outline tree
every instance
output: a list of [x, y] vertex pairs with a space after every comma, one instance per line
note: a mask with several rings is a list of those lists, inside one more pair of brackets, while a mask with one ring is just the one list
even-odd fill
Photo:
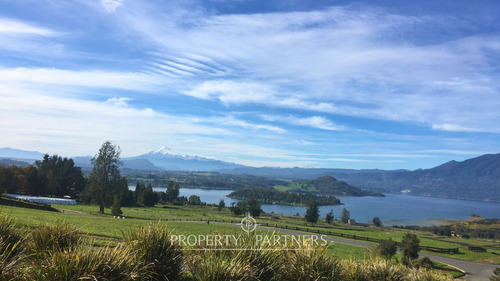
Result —
[[158, 198], [156, 194], [153, 190], [151, 185], [149, 183], [148, 186], [142, 190], [142, 194], [139, 195], [140, 201], [143, 206], [153, 207], [158, 201]]
[[388, 260], [391, 260], [394, 255], [396, 254], [397, 250], [397, 246], [396, 242], [392, 240], [392, 238], [387, 239], [389, 240], [385, 240], [385, 239], [381, 241], [378, 247], [379, 252], [381, 256]]
[[344, 224], [348, 223], [348, 222], [350, 218], [350, 212], [345, 208], [343, 208], [341, 216], [341, 219]]
[[325, 216], [325, 220], [327, 224], [331, 224], [332, 223], [334, 218], [333, 211], [329, 211], [331, 212], [327, 213], [326, 218]]
[[115, 196], [114, 198], [114, 202], [112, 206], [112, 210], [111, 211], [113, 216], [118, 216], [122, 214], [121, 206], [120, 201], [118, 197], [119, 196]]
[[373, 224], [377, 227], [381, 227], [382, 225], [382, 223], [379, 217], [374, 217], [372, 221], [373, 221]]
[[119, 168], [122, 164], [119, 159], [121, 153], [120, 148], [108, 141], [105, 141], [102, 145], [98, 153], [90, 160], [93, 165], [93, 168], [89, 176], [89, 188], [90, 190], [89, 194], [94, 201], [99, 205], [99, 212], [103, 214], [105, 205], [111, 205], [110, 202], [113, 197], [113, 190], [116, 184], [121, 178]]
[[217, 210], [220, 211], [225, 207], [225, 203], [223, 199], [221, 199], [218, 205]]
[[76, 198], [83, 190], [85, 186], [85, 179], [80, 167], [75, 166], [74, 161], [71, 159], [60, 157], [56, 155], [50, 156], [45, 153], [43, 160], [35, 162], [41, 176], [45, 178], [43, 192], [49, 195], [62, 196], [68, 195]]
[[169, 181], [168, 186], [166, 192], [166, 197], [167, 201], [172, 202], [174, 202], [177, 198], [179, 196], [180, 190], [178, 183], [174, 183], [176, 184], [174, 185], [173, 181]]
[[403, 262], [406, 264], [411, 260], [417, 259], [419, 255], [419, 249], [420, 251], [419, 242], [420, 242], [416, 235], [411, 233], [408, 233], [404, 235], [404, 236], [401, 243], [401, 249], [403, 253]]
[[307, 205], [308, 207], [306, 211], [305, 217], [306, 221], [311, 223], [315, 223], [318, 221], [319, 215], [319, 209], [316, 201], [314, 200], [310, 200]]
[[240, 215], [246, 213], [247, 209], [247, 205], [246, 202], [242, 201], [239, 201], [236, 205], [234, 202], [232, 203], [230, 208], [229, 209], [236, 215]]
[[201, 205], [201, 200], [199, 196], [195, 195], [191, 195], [188, 199], [188, 204], [193, 205]]
[[256, 199], [253, 199], [249, 201], [247, 205], [248, 211], [252, 217], [259, 217], [262, 212], [261, 205]]

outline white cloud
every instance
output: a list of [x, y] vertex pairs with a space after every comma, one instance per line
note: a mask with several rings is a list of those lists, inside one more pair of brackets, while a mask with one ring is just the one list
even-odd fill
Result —
[[101, 3], [106, 10], [107, 11], [111, 13], [115, 12], [117, 8], [121, 6], [123, 4], [124, 0], [100, 0]]
[[119, 107], [127, 107], [128, 105], [128, 101], [130, 101], [133, 99], [129, 98], [122, 97], [118, 98], [115, 97], [111, 98], [110, 98], [104, 103]]
[[91, 71], [81, 71], [57, 69], [45, 68], [17, 68], [13, 69], [0, 69], [0, 80], [4, 80], [10, 83], [15, 81], [37, 83], [75, 86], [84, 87], [92, 87], [113, 88], [135, 90], [145, 90], [157, 88], [160, 85], [164, 85], [168, 83], [167, 79], [141, 73], [125, 72], [108, 72], [99, 70]]
[[40, 27], [19, 21], [12, 20], [10, 19], [0, 18], [0, 34], [17, 35], [33, 35], [49, 37], [57, 35], [57, 32], [49, 29]]
[[321, 116], [302, 117], [298, 117], [290, 115], [289, 116], [269, 115], [263, 115], [261, 116], [264, 120], [271, 121], [275, 121], [282, 122], [294, 125], [304, 126], [316, 128], [325, 130], [336, 131], [346, 130], [346, 126], [337, 125], [332, 122], [326, 118]]
[[469, 128], [459, 125], [454, 124], [450, 124], [446, 123], [447, 124], [433, 124], [432, 127], [435, 130], [447, 131], [458, 132], [475, 132], [482, 131], [481, 129], [473, 128]]
[[[482, 35], [455, 39], [451, 41], [435, 40], [430, 44], [413, 44], [411, 32], [432, 25], [439, 26], [444, 19], [437, 17], [419, 17], [391, 14], [378, 9], [357, 6], [357, 8], [335, 7], [317, 11], [257, 14], [217, 15], [197, 10], [190, 13], [185, 10], [182, 19], [168, 13], [161, 16], [144, 17], [150, 14], [148, 10], [133, 9], [122, 19], [128, 21], [138, 34], [160, 46], [170, 54], [173, 61], [199, 63], [198, 58], [204, 58], [209, 67], [215, 66], [224, 70], [215, 75], [204, 70], [186, 86], [184, 94], [201, 99], [216, 100], [227, 106], [253, 104], [404, 122], [416, 122], [427, 125], [455, 123], [468, 131], [500, 131], [500, 125], [492, 125], [500, 116], [494, 108], [500, 105], [499, 84], [490, 57], [491, 51], [499, 51], [500, 37]], [[186, 68], [184, 64], [174, 66], [178, 75], [191, 75], [193, 69]], [[446, 92], [453, 91], [454, 98], [449, 96]], [[461, 21], [454, 17], [446, 21]], [[481, 116], [476, 112], [489, 112]], [[398, 36], [410, 40], [401, 41]], [[172, 24], [172, 15], [177, 24]]]
[[246, 121], [237, 119], [231, 116], [226, 116], [228, 117], [210, 117], [201, 119], [200, 121], [205, 122], [209, 122], [213, 124], [225, 125], [242, 127], [242, 128], [258, 130], [265, 130], [277, 133], [281, 133], [281, 134], [286, 132], [286, 130], [276, 126], [265, 124], [258, 124], [250, 123]]

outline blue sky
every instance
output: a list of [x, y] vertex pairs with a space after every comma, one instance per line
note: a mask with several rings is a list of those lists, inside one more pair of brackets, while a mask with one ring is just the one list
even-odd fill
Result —
[[429, 168], [450, 160], [462, 160], [488, 153], [500, 153], [500, 4], [496, 1], [370, 1], [353, 3], [349, 1], [276, 1], [214, 0], [210, 1], [60, 0], [0, 0], [0, 146], [68, 156], [93, 155], [105, 140], [111, 140], [122, 148], [122, 156], [134, 156], [165, 146], [180, 154], [196, 155], [255, 166], [406, 169]]

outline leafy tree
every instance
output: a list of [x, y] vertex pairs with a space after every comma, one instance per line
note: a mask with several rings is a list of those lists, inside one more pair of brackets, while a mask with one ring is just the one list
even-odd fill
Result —
[[407, 264], [412, 260], [417, 259], [419, 255], [419, 249], [420, 251], [419, 242], [420, 242], [416, 235], [411, 233], [408, 233], [404, 235], [404, 236], [401, 243], [401, 249], [403, 253], [403, 261], [406, 265]]
[[315, 223], [318, 221], [319, 215], [319, 209], [316, 201], [312, 200], [310, 201], [309, 201], [307, 205], [308, 207], [306, 211], [305, 217], [306, 221], [311, 223]]
[[121, 178], [119, 168], [122, 163], [120, 162], [119, 158], [121, 153], [120, 148], [108, 141], [105, 141], [99, 150], [99, 153], [94, 156], [91, 161], [93, 168], [89, 176], [89, 186], [88, 184], [89, 191], [88, 193], [94, 202], [95, 201], [99, 206], [99, 212], [104, 214], [104, 207], [112, 204], [109, 202], [113, 200], [113, 192], [117, 183], [119, 182]]
[[166, 197], [167, 201], [172, 202], [174, 202], [177, 198], [179, 196], [180, 190], [178, 183], [174, 183], [176, 184], [174, 185], [173, 181], [169, 181], [168, 186], [166, 192]]
[[115, 196], [114, 198], [114, 202], [112, 206], [112, 210], [111, 211], [113, 216], [118, 216], [122, 214], [121, 206], [120, 201], [118, 197], [119, 196]]
[[252, 217], [259, 217], [262, 212], [261, 205], [257, 200], [253, 199], [249, 201], [247, 205], [248, 211]]
[[343, 208], [341, 216], [341, 219], [344, 224], [348, 223], [348, 222], [350, 218], [350, 212], [345, 208]]
[[188, 204], [193, 205], [201, 205], [201, 200], [199, 196], [195, 195], [191, 195], [188, 199]]
[[325, 220], [327, 224], [331, 224], [332, 223], [334, 218], [333, 211], [330, 211], [330, 212], [326, 214]]
[[396, 242], [392, 240], [392, 238], [387, 239], [389, 240], [382, 240], [378, 247], [378, 248], [380, 255], [386, 259], [391, 260], [392, 257], [396, 254], [397, 250], [397, 246]]
[[379, 217], [374, 217], [372, 221], [373, 223], [376, 227], [380, 227], [382, 226], [382, 222]]
[[247, 206], [246, 202], [242, 201], [239, 201], [236, 205], [234, 202], [232, 203], [230, 208], [229, 209], [236, 215], [241, 215], [247, 212]]
[[220, 211], [225, 207], [225, 203], [223, 199], [221, 199], [218, 205], [217, 210]]

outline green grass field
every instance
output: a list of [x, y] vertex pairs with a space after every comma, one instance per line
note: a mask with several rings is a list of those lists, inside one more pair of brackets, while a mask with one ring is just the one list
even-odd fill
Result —
[[[123, 207], [122, 210], [126, 219], [113, 218], [110, 209], [105, 209], [105, 215], [97, 215], [98, 207], [94, 205], [62, 205], [57, 208], [62, 209], [60, 213], [5, 206], [1, 206], [0, 213], [5, 214], [10, 214], [19, 225], [30, 226], [56, 222], [62, 220], [76, 227], [81, 231], [90, 235], [113, 239], [121, 239], [124, 233], [138, 227], [147, 225], [155, 221], [160, 220], [176, 233], [183, 234], [189, 233], [200, 234], [235, 230], [239, 227], [212, 223], [207, 225], [206, 221], [221, 220], [239, 222], [243, 216], [236, 217], [226, 208], [220, 211], [210, 206], [158, 206], [149, 208], [139, 207]], [[267, 223], [271, 226], [278, 224], [280, 228], [285, 226], [292, 227], [310, 228], [312, 232], [317, 229], [381, 239], [391, 238], [399, 242], [407, 231], [388, 227], [380, 228], [370, 227], [348, 226], [337, 222], [332, 225], [328, 225], [322, 219], [314, 226], [307, 224], [301, 217], [264, 214], [257, 219], [259, 224]], [[421, 245], [434, 247], [449, 248], [460, 247], [460, 254], [439, 254], [444, 256], [471, 261], [478, 261], [490, 263], [500, 263], [500, 256], [493, 254], [491, 250], [485, 253], [469, 251], [464, 247], [455, 243], [462, 243], [464, 239], [454, 238], [446, 238], [433, 235], [426, 232], [415, 232], [419, 237]], [[334, 254], [343, 258], [350, 257], [358, 259], [366, 258], [365, 248], [338, 244], [334, 248]], [[186, 221], [203, 221], [194, 223], [170, 221], [174, 219]], [[75, 211], [83, 215], [74, 215]]]

